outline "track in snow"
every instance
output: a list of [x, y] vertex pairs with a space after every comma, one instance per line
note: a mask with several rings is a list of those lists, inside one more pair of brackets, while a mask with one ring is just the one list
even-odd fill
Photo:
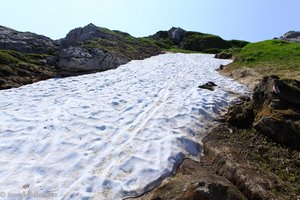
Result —
[[[214, 117], [223, 112], [233, 98], [227, 91], [242, 92], [247, 91], [245, 87], [227, 78], [221, 76], [214, 70], [221, 64], [227, 64], [231, 61], [214, 59], [212, 55], [192, 54], [164, 54], [141, 61], [133, 61], [116, 69], [100, 73], [60, 79], [52, 79], [14, 89], [0, 91], [0, 191], [17, 193], [28, 192], [37, 192], [41, 194], [49, 192], [55, 194], [57, 199], [87, 199], [91, 198], [102, 199], [119, 199], [130, 196], [138, 195], [154, 187], [164, 178], [171, 175], [176, 167], [184, 157], [191, 157], [198, 160], [201, 150], [201, 140], [203, 136], [214, 124]], [[208, 81], [214, 81], [219, 87], [214, 92], [196, 88], [200, 84]]]

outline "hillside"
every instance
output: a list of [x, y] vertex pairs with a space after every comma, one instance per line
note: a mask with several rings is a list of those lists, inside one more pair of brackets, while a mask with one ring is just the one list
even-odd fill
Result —
[[194, 52], [217, 53], [223, 50], [235, 47], [239, 49], [248, 43], [244, 41], [233, 40], [227, 41], [218, 36], [209, 34], [188, 31], [178, 28], [172, 28], [168, 31], [160, 31], [153, 35], [148, 37], [136, 38], [127, 33], [95, 26], [94, 24], [90, 24], [81, 28], [75, 28], [68, 33], [65, 38], [55, 41], [47, 37], [33, 33], [27, 32], [20, 32], [0, 25], [0, 49], [1, 53], [0, 74], [0, 89], [15, 87], [45, 79], [55, 77], [62, 77], [78, 75], [103, 71], [115, 68], [132, 60], [141, 60], [159, 54], [163, 51], [184, 52]]
[[53, 67], [47, 65], [47, 61], [45, 59], [49, 56], [46, 54], [26, 54], [11, 50], [0, 50], [0, 89], [5, 89], [13, 87], [18, 87], [25, 84], [29, 84], [37, 81], [46, 79], [54, 77], [57, 75], [57, 70]]
[[246, 84], [250, 84], [252, 88], [256, 82], [264, 76], [269, 75], [275, 75], [279, 76], [283, 78], [291, 78], [295, 79], [300, 80], [300, 43], [290, 42], [282, 40], [277, 39], [273, 40], [268, 40], [260, 42], [255, 43], [251, 43], [242, 48], [234, 48], [223, 51], [226, 53], [230, 53], [234, 58], [234, 62], [229, 65], [224, 69], [223, 73], [239, 80]]
[[161, 48], [166, 51], [185, 52], [192, 52], [215, 53], [219, 53], [225, 49], [234, 48], [240, 48], [245, 46], [249, 42], [238, 40], [231, 40], [227, 41], [216, 35], [197, 32], [190, 31], [186, 31], [180, 28], [173, 27], [168, 31], [160, 31], [153, 35], [146, 38]]
[[105, 28], [98, 27], [92, 24], [90, 24], [82, 28], [77, 28], [69, 32], [65, 38], [55, 41], [47, 37], [28, 32], [20, 32], [0, 25], [0, 89], [5, 89], [19, 86], [54, 77], [61, 77], [78, 75], [102, 71], [115, 68], [132, 60], [138, 60], [150, 57], [161, 53], [160, 48], [153, 44], [140, 38], [136, 38], [126, 33], [118, 31], [112, 31]]

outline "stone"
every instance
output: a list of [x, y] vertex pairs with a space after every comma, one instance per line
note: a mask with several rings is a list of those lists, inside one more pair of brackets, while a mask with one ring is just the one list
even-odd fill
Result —
[[178, 44], [183, 40], [184, 34], [186, 31], [180, 28], [172, 27], [168, 32], [168, 37], [176, 44]]
[[105, 53], [100, 49], [96, 49], [88, 50], [84, 48], [77, 46], [71, 46], [61, 50], [59, 56], [60, 57], [58, 65], [59, 69], [66, 72], [62, 73], [65, 75], [69, 73], [89, 73], [97, 71], [103, 71], [109, 69], [115, 68], [121, 64], [125, 64], [129, 60], [116, 57], [110, 54]]
[[223, 70], [224, 69], [224, 65], [220, 64], [222, 65], [220, 65], [218, 70]]
[[240, 102], [242, 103], [238, 103], [230, 107], [227, 114], [226, 115], [225, 119], [227, 123], [235, 127], [240, 128], [249, 128], [251, 127], [254, 120], [254, 117], [252, 105], [250, 102]]
[[202, 85], [198, 86], [198, 88], [205, 89], [209, 90], [214, 91], [214, 87], [217, 86], [214, 82], [209, 81], [209, 82], [206, 83]]
[[290, 31], [284, 34], [284, 35], [280, 37], [280, 39], [291, 42], [300, 42], [300, 31]]
[[232, 58], [232, 54], [223, 52], [215, 54], [215, 57], [213, 58], [224, 59], [231, 59]]
[[91, 23], [83, 27], [76, 28], [70, 31], [66, 36], [66, 37], [61, 40], [61, 48], [65, 48], [71, 46], [77, 46], [82, 42], [84, 42], [93, 39], [98, 38], [110, 40], [114, 38], [117, 38], [117, 35], [114, 35], [110, 33], [103, 28], [95, 26], [95, 25]]
[[14, 50], [23, 53], [45, 54], [52, 54], [56, 52], [59, 44], [51, 39], [47, 37], [33, 33], [29, 32], [20, 32], [13, 29], [2, 26], [0, 26], [0, 49], [9, 50]]
[[264, 77], [260, 83], [256, 87], [253, 94], [253, 109], [255, 116], [254, 125], [253, 123], [255, 129], [273, 139], [274, 141], [290, 147], [300, 148], [300, 82], [296, 80], [280, 80], [279, 77], [273, 76]]
[[168, 31], [159, 31], [157, 32], [153, 35], [149, 37], [151, 37], [157, 40], [166, 39], [169, 37]]
[[60, 41], [61, 43], [59, 53], [58, 69], [62, 71], [63, 76], [77, 75], [81, 74], [97, 72], [113, 69], [132, 60], [144, 59], [159, 54], [160, 50], [157, 46], [150, 44], [146, 44], [124, 32], [118, 31], [112, 31], [104, 28], [98, 27], [93, 24], [89, 24], [82, 28], [77, 28], [70, 31], [65, 38]]

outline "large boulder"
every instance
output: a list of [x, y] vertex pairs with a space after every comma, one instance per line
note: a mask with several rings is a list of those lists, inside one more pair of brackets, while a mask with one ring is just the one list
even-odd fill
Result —
[[0, 26], [0, 49], [7, 50], [14, 50], [23, 53], [47, 54], [53, 54], [57, 51], [58, 47], [59, 44], [56, 42], [47, 37], [33, 33], [29, 32], [21, 32], [2, 26]]
[[175, 44], [179, 44], [183, 39], [184, 35], [186, 31], [180, 28], [172, 27], [168, 32], [168, 36]]
[[281, 39], [292, 42], [300, 42], [300, 32], [298, 31], [290, 31], [286, 33], [282, 36], [279, 38]]
[[112, 34], [109, 30], [104, 28], [98, 27], [91, 23], [83, 27], [76, 28], [70, 31], [66, 36], [66, 37], [61, 40], [61, 48], [65, 48], [71, 46], [76, 46], [83, 42], [97, 38], [106, 39], [106, 40], [110, 40], [117, 37], [117, 35]]
[[231, 125], [238, 128], [249, 128], [251, 127], [254, 120], [254, 116], [253, 112], [252, 103], [248, 101], [243, 101], [234, 105], [229, 108], [228, 112], [225, 117], [226, 122]]
[[58, 67], [63, 76], [76, 75], [97, 72], [115, 68], [132, 60], [142, 59], [159, 54], [161, 49], [151, 43], [147, 43], [140, 39], [133, 37], [127, 33], [119, 31], [114, 31], [104, 28], [98, 27], [92, 24], [90, 24], [82, 28], [77, 28], [69, 32], [65, 38], [61, 40]]
[[300, 147], [300, 82], [296, 80], [280, 80], [277, 76], [264, 77], [261, 82], [257, 86], [254, 91], [253, 98], [253, 111], [255, 116], [254, 125], [253, 123], [255, 129], [271, 138], [275, 141], [288, 146], [293, 147]]
[[95, 48], [95, 49], [88, 50], [79, 46], [71, 46], [61, 50], [59, 54], [60, 59], [58, 65], [59, 68], [65, 76], [78, 73], [78, 74], [95, 72], [98, 71], [102, 71], [114, 68], [129, 61], [125, 58], [120, 57], [111, 55], [104, 52], [100, 49]]
[[222, 52], [215, 54], [215, 57], [213, 58], [224, 59], [231, 59], [232, 58], [232, 54], [224, 52]]

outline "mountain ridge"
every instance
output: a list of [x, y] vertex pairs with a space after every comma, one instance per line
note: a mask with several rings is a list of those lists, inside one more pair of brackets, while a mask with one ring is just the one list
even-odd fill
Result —
[[[249, 42], [238, 40], [225, 40], [218, 36], [210, 34], [191, 31], [187, 31], [183, 29], [174, 27], [167, 31], [159, 31], [152, 35], [145, 37], [134, 37], [127, 33], [116, 30], [110, 30], [106, 28], [96, 26], [91, 23], [85, 26], [73, 29], [64, 38], [57, 40], [53, 40], [48, 37], [29, 32], [21, 32], [4, 26], [0, 26], [0, 89], [6, 89], [50, 78], [71, 76], [99, 72], [115, 68], [132, 60], [138, 60], [157, 55], [166, 51], [177, 52], [187, 52], [218, 53], [226, 50], [243, 48]], [[287, 34], [289, 41], [291, 36], [296, 34]]]

